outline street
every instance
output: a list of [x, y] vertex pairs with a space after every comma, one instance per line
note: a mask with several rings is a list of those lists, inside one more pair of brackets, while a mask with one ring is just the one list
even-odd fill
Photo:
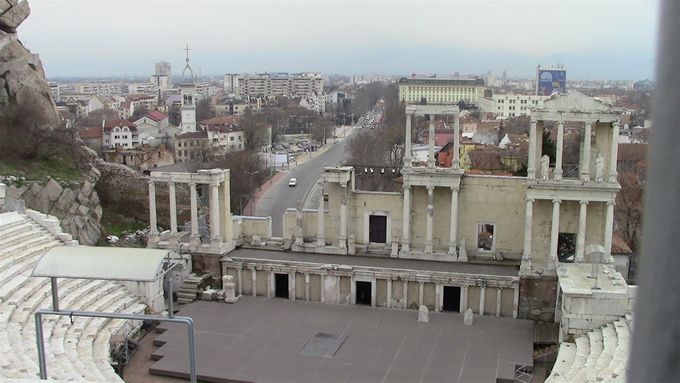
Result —
[[[346, 143], [349, 138], [347, 138], [334, 145], [325, 152], [292, 169], [284, 178], [267, 190], [265, 194], [260, 198], [255, 209], [255, 216], [272, 216], [272, 232], [273, 236], [282, 236], [282, 220], [283, 214], [287, 208], [295, 208], [297, 205], [297, 201], [302, 201], [310, 187], [317, 181], [325, 166], [334, 166], [338, 165], [344, 156]], [[288, 186], [288, 180], [293, 177], [297, 179], [297, 186], [293, 187]]]
[[[307, 193], [317, 181], [326, 166], [337, 166], [343, 159], [347, 142], [363, 123], [371, 125], [367, 121], [378, 121], [381, 108], [376, 106], [364, 117], [346, 138], [339, 142], [323, 153], [294, 168], [290, 171], [274, 185], [267, 190], [257, 203], [254, 216], [272, 216], [272, 236], [279, 237], [283, 235], [282, 218], [286, 209], [296, 207], [298, 201], [303, 201]], [[289, 178], [297, 178], [297, 186], [293, 187], [288, 186]]]

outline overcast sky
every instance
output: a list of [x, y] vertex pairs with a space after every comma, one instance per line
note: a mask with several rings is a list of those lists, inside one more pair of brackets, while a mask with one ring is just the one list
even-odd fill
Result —
[[30, 0], [32, 13], [19, 29], [19, 38], [32, 52], [40, 54], [48, 77], [134, 75], [151, 74], [155, 62], [165, 60], [171, 62], [173, 75], [180, 74], [184, 65], [184, 45], [190, 44], [192, 67], [203, 74], [220, 74], [231, 72], [319, 71], [328, 74], [383, 73], [387, 74], [430, 73], [481, 73], [491, 70], [499, 75], [504, 69], [512, 76], [527, 76], [535, 72], [535, 65], [565, 64], [570, 78], [641, 79], [653, 77], [659, 1], [548, 1], [358, 2], [315, 2], [141, 1], [80, 1]]

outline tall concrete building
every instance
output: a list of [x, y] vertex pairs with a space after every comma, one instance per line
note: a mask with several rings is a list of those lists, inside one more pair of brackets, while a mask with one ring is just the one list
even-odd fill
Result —
[[277, 73], [263, 73], [252, 75], [242, 75], [237, 77], [231, 74], [225, 75], [225, 91], [227, 88], [227, 82], [231, 84], [236, 84], [231, 89], [237, 90], [239, 95], [246, 97], [265, 97], [270, 98], [278, 96], [299, 97], [318, 95], [323, 95], [323, 79], [320, 73], [315, 72], [290, 74], [283, 72]]
[[240, 75], [235, 73], [229, 73], [224, 75], [224, 92], [230, 94], [238, 94], [239, 92], [239, 79]]
[[461, 101], [470, 104], [479, 105], [479, 99], [483, 97], [485, 88], [483, 79], [436, 78], [425, 78], [413, 77], [399, 79], [399, 99], [407, 103], [418, 104], [423, 102], [430, 104], [450, 105], [457, 104]]
[[166, 90], [170, 88], [171, 78], [171, 66], [169, 62], [162, 61], [155, 64], [155, 73], [151, 76], [150, 81], [152, 83], [160, 90]]

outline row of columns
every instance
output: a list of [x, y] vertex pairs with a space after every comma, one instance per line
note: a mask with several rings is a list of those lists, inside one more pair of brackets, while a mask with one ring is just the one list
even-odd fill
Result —
[[[401, 305], [397, 306], [391, 304], [392, 300], [393, 280], [387, 279], [387, 290], [386, 294], [387, 308], [408, 309], [408, 281], [402, 281], [402, 296]], [[460, 313], [465, 312], [469, 306], [469, 285], [461, 286], [460, 307]], [[440, 283], [435, 283], [435, 312], [442, 311], [443, 290], [444, 285]], [[483, 283], [480, 287], [479, 310], [479, 315], [485, 315], [486, 286]], [[267, 280], [267, 297], [273, 297], [275, 293], [274, 288], [274, 279], [275, 271], [270, 271]], [[295, 291], [295, 272], [289, 272], [289, 300], [296, 300]], [[311, 292], [310, 273], [304, 273], [305, 279], [305, 301], [311, 301]], [[519, 286], [513, 287], [513, 317], [517, 319], [517, 306], [519, 302]], [[501, 307], [502, 287], [496, 288], [496, 307], [495, 316], [499, 317], [501, 314]], [[257, 269], [251, 268], [252, 291], [251, 296], [257, 296]], [[424, 304], [424, 282], [420, 281], [418, 284], [418, 308]], [[242, 275], [243, 269], [237, 267], [238, 294], [243, 295], [242, 280]], [[325, 275], [320, 274], [321, 279], [320, 288], [320, 301], [324, 304], [325, 290]], [[351, 296], [350, 302], [355, 305], [355, 277], [351, 276], [350, 292]], [[372, 307], [376, 307], [376, 281], [372, 281]]]
[[[212, 240], [218, 242], [222, 240], [220, 218], [220, 196], [219, 183], [210, 184], [209, 194], [210, 214], [210, 235]], [[169, 180], [168, 184], [169, 198], [170, 228], [171, 236], [170, 241], [174, 244], [178, 244], [179, 236], [177, 218], [176, 189], [175, 182]], [[192, 242], [197, 241], [200, 243], [200, 236], [198, 226], [198, 208], [196, 183], [189, 183], [190, 189], [191, 221], [191, 236]], [[150, 228], [150, 235], [154, 236], [159, 234], [158, 230], [155, 181], [150, 180], [148, 184], [149, 196]], [[223, 191], [223, 197], [225, 201], [229, 198], [229, 190], [225, 187]]]
[[[404, 164], [405, 167], [410, 167], [412, 162], [411, 153], [412, 155], [412, 119], [413, 115], [407, 113], [406, 118], [406, 122]], [[436, 166], [435, 155], [434, 151], [436, 134], [435, 132], [434, 115], [430, 115], [428, 134], [428, 153], [427, 168], [433, 168]], [[452, 167], [456, 169], [460, 168], [460, 161], [459, 157], [460, 149], [460, 129], [459, 116], [454, 114], [454, 130], [453, 153]]]
[[[525, 212], [524, 239], [524, 247], [523, 251], [521, 269], [525, 271], [531, 270], [532, 264], [532, 251], [531, 246], [532, 242], [533, 216], [533, 205], [535, 201], [533, 198], [527, 198]], [[558, 262], [558, 245], [560, 221], [560, 206], [562, 201], [559, 199], [553, 199], [550, 241], [548, 269], [554, 270]], [[587, 212], [588, 200], [579, 200], [579, 216], [578, 223], [575, 262], [583, 262], [585, 254], [585, 240], [587, 220]], [[614, 200], [606, 201], [606, 208], [604, 228], [604, 246], [606, 255], [611, 255], [614, 208]]]
[[[458, 205], [459, 187], [450, 187], [451, 193], [450, 228], [449, 237], [449, 244], [448, 255], [456, 256], [457, 236], [458, 210]], [[410, 252], [410, 234], [411, 186], [405, 183], [403, 189], [403, 213], [402, 252]], [[426, 235], [424, 252], [427, 254], [433, 254], [433, 225], [434, 203], [434, 194], [435, 186], [430, 185], [426, 186], [428, 196], [427, 200], [426, 223]]]
[[[580, 169], [580, 178], [584, 181], [591, 181], [590, 165], [592, 132], [592, 122], [588, 121], [585, 124], [584, 138], [582, 159]], [[612, 183], [617, 181], [617, 157], [619, 128], [619, 122], [612, 122], [612, 132], [610, 144], [608, 182]], [[529, 139], [530, 144], [528, 158], [527, 177], [534, 180], [536, 177], [537, 125], [537, 120], [531, 120], [530, 124]], [[564, 132], [564, 125], [563, 121], [558, 121], [557, 131], [555, 168], [553, 172], [554, 176], [554, 180], [558, 181], [562, 180], [563, 174], [562, 164], [563, 160]], [[541, 177], [547, 177], [542, 174]]]

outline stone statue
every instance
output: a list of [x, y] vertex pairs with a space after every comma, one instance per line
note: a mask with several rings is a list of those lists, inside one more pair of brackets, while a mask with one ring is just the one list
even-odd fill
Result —
[[603, 182], [604, 178], [603, 179], [604, 171], [604, 159], [601, 153], [598, 153], [598, 154], [595, 160], [595, 176], [596, 182], [600, 183]]
[[469, 326], [473, 325], [473, 318], [474, 316], [472, 310], [469, 308], [465, 311], [464, 316], [464, 325]]
[[466, 249], [466, 241], [464, 237], [463, 239], [461, 239], [459, 244], [458, 261], [463, 262], [467, 262], [468, 260]]
[[418, 316], [417, 321], [420, 322], [429, 322], [429, 312], [428, 308], [425, 305], [421, 305], [418, 311]]
[[227, 303], [234, 303], [239, 299], [235, 294], [235, 284], [233, 280], [233, 276], [228, 275], [224, 275], [222, 278], [223, 289], [224, 295], [224, 301]]
[[540, 160], [540, 166], [541, 172], [540, 176], [542, 180], [548, 180], [549, 174], [549, 163], [550, 159], [548, 155], [543, 155]]

